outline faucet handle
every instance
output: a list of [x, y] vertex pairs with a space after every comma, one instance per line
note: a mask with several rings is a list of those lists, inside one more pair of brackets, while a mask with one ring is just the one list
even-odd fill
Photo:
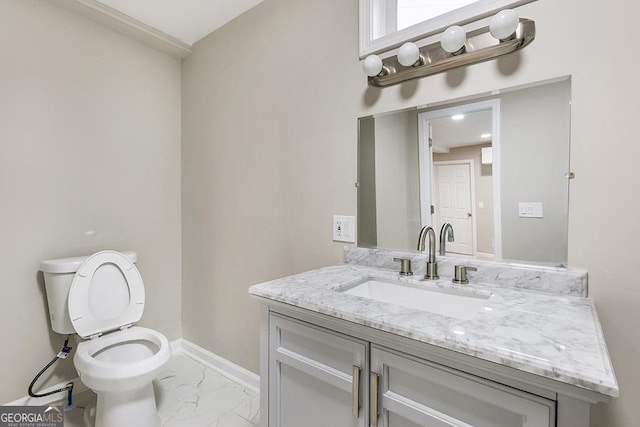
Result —
[[477, 271], [477, 267], [468, 266], [462, 265], [455, 265], [454, 270], [454, 276], [451, 282], [458, 284], [468, 284], [469, 282], [467, 275], [467, 271]]
[[403, 276], [409, 276], [413, 275], [413, 273], [411, 269], [411, 259], [401, 258], [394, 258], [393, 260], [397, 262], [400, 262], [400, 270], [399, 274]]

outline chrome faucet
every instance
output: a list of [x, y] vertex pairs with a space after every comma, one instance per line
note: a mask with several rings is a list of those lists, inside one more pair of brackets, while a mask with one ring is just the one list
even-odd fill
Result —
[[444, 223], [440, 231], [440, 241], [439, 254], [443, 257], [446, 253], [446, 241], [450, 242], [454, 242], [454, 232], [453, 228], [451, 224], [447, 222], [448, 223]]
[[424, 252], [425, 248], [425, 240], [428, 234], [429, 240], [429, 245], [428, 260], [425, 273], [424, 280], [435, 280], [439, 278], [437, 271], [437, 265], [435, 251], [435, 232], [431, 226], [425, 226], [421, 229], [418, 240], [417, 250]]

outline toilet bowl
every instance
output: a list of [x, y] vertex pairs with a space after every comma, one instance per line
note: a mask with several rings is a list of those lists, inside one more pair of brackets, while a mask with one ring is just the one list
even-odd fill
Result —
[[125, 426], [157, 426], [161, 424], [158, 417], [152, 381], [171, 356], [169, 344], [165, 336], [153, 330], [140, 327], [132, 327], [125, 330], [111, 333], [99, 338], [79, 343], [73, 360], [82, 382], [97, 394], [95, 421], [96, 427]]
[[[140, 427], [156, 427], [160, 425], [152, 382], [160, 370], [170, 360], [171, 352], [167, 338], [157, 331], [133, 325], [141, 319], [144, 310], [145, 296], [142, 278], [131, 259], [135, 260], [135, 253], [125, 254], [113, 251], [102, 251], [88, 257], [43, 261], [40, 268], [44, 273], [52, 325], [55, 331], [66, 334], [75, 333], [84, 340], [79, 342], [73, 360], [81, 381], [96, 393], [95, 427], [135, 426]], [[59, 303], [66, 298], [65, 308]]]
[[158, 370], [166, 364], [171, 355], [169, 344], [165, 336], [153, 330], [140, 327], [132, 327], [125, 330], [112, 333], [97, 339], [80, 342], [76, 350], [74, 358], [74, 364], [80, 375], [82, 382], [88, 387], [97, 392], [122, 392], [124, 387], [131, 389], [139, 388], [150, 383], [154, 378]]

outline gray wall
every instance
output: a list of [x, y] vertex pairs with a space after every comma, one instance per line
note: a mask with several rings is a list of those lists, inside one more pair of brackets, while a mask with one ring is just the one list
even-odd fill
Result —
[[[501, 172], [502, 258], [515, 260], [524, 259], [541, 263], [552, 263], [567, 259], [567, 231], [568, 181], [565, 175], [568, 171], [569, 151], [566, 143], [570, 138], [570, 83], [565, 81], [520, 91], [516, 94], [512, 92], [501, 95]], [[543, 204], [543, 218], [519, 218], [518, 202], [539, 202]]]
[[[267, 0], [193, 46], [193, 54], [182, 62], [183, 150], [182, 190], [183, 204], [183, 336], [231, 361], [258, 372], [258, 303], [250, 299], [247, 290], [252, 284], [342, 261], [343, 244], [332, 242], [332, 214], [356, 215], [357, 198], [357, 120], [362, 88], [349, 82], [359, 82], [362, 76], [357, 57], [357, 2]], [[330, 64], [340, 64], [338, 72]]]
[[415, 247], [421, 226], [420, 207], [418, 138], [417, 110], [410, 110], [403, 113], [399, 112], [375, 118], [375, 136], [376, 164], [375, 171], [376, 185], [377, 247], [403, 249]]
[[[593, 426], [622, 427], [634, 425], [640, 417], [640, 369], [640, 331], [632, 326], [640, 322], [640, 292], [626, 267], [635, 263], [638, 227], [634, 221], [612, 221], [602, 208], [624, 206], [631, 212], [640, 211], [640, 198], [628, 196], [637, 193], [633, 186], [640, 178], [640, 170], [635, 164], [640, 152], [634, 127], [639, 86], [635, 83], [640, 65], [629, 49], [616, 49], [618, 39], [635, 39], [633, 25], [620, 26], [621, 17], [638, 15], [640, 3], [616, 0], [612, 3], [567, 0], [560, 2], [537, 1], [518, 8], [519, 15], [536, 20], [536, 40], [520, 53], [381, 90], [368, 87], [357, 56], [357, 1], [267, 0], [195, 45], [194, 53], [183, 63], [183, 284], [185, 337], [253, 371], [258, 371], [258, 305], [245, 293], [251, 284], [320, 266], [342, 262], [342, 245], [331, 242], [331, 214], [356, 214], [357, 117], [464, 96], [572, 74], [572, 168], [578, 175], [571, 185], [569, 241], [569, 265], [589, 269], [591, 295], [595, 300], [620, 384], [622, 397], [592, 409]], [[603, 145], [608, 152], [624, 152], [625, 156], [603, 155]]]
[[[3, 274], [1, 282], [0, 317], [6, 349], [0, 353], [0, 402], [8, 402], [26, 395], [29, 382], [60, 348], [64, 339], [50, 330], [42, 274], [38, 272], [40, 260], [91, 253], [105, 248], [136, 250], [139, 254], [138, 266], [145, 282], [146, 306], [141, 325], [154, 328], [175, 339], [181, 336], [180, 277], [181, 236], [180, 186], [180, 66], [177, 61], [140, 44], [40, 0], [1, 0], [0, 5], [0, 160], [0, 270]], [[76, 377], [71, 359], [58, 364], [52, 376], [45, 376], [44, 386]]]

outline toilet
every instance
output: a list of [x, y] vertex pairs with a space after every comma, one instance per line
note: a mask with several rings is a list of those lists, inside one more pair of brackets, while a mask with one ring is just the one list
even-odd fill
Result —
[[160, 370], [169, 360], [171, 352], [167, 338], [155, 330], [133, 326], [142, 317], [145, 301], [143, 281], [135, 265], [137, 258], [136, 252], [119, 252], [107, 250], [89, 256], [48, 260], [41, 263], [40, 268], [44, 275], [51, 324], [54, 331], [65, 335], [76, 334], [83, 339], [77, 346], [73, 360], [81, 381], [98, 395], [95, 411], [95, 427], [133, 426], [156, 427], [160, 425], [152, 382]]

